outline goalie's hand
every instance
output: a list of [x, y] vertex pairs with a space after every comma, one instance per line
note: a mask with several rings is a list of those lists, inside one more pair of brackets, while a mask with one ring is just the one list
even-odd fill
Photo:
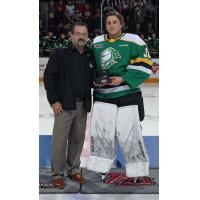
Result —
[[109, 85], [113, 86], [117, 86], [121, 84], [123, 82], [124, 82], [123, 78], [119, 76], [114, 76], [116, 77], [109, 77], [113, 80], [112, 81]]

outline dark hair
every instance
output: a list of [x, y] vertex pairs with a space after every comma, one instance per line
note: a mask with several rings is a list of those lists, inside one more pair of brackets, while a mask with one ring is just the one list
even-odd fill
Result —
[[126, 30], [125, 29], [125, 25], [124, 18], [119, 12], [115, 11], [111, 11], [109, 12], [105, 15], [104, 22], [106, 26], [106, 21], [109, 16], [115, 16], [119, 19], [120, 23], [122, 26], [122, 31]]
[[83, 26], [87, 28], [88, 30], [88, 25], [85, 23], [81, 21], [76, 21], [78, 22], [74, 22], [71, 29], [71, 32], [74, 33], [74, 30], [76, 26]]

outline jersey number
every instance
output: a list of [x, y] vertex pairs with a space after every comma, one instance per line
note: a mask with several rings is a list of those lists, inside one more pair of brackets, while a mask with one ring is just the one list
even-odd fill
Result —
[[147, 48], [145, 48], [144, 57], [147, 58], [151, 58], [151, 57]]

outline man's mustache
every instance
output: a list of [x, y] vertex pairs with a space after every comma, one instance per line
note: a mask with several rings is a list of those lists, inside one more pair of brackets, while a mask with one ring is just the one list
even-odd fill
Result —
[[85, 42], [85, 40], [81, 39], [79, 39], [78, 42], [81, 41]]

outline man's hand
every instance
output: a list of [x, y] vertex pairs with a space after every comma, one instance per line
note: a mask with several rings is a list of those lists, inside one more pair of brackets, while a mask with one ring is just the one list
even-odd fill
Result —
[[52, 103], [51, 107], [53, 110], [54, 114], [58, 116], [58, 114], [59, 116], [62, 111], [63, 111], [62, 106], [60, 103], [61, 102], [57, 102], [53, 104]]
[[112, 81], [109, 85], [116, 86], [120, 85], [123, 81], [124, 82], [123, 78], [118, 76], [114, 77], [109, 77], [113, 80]]

